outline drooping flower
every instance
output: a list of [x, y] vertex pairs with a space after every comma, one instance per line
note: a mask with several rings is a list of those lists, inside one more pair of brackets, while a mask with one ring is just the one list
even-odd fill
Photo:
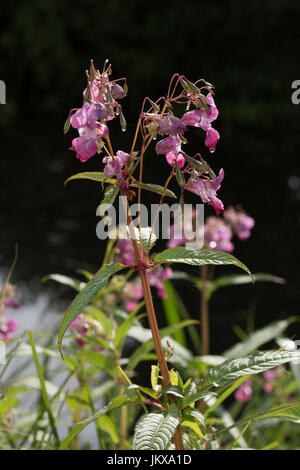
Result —
[[177, 134], [176, 136], [170, 136], [158, 142], [155, 147], [157, 154], [162, 154], [166, 155], [167, 162], [171, 165], [176, 161], [180, 169], [185, 165], [185, 160], [181, 152], [181, 145], [182, 143], [180, 138]]
[[206, 133], [205, 145], [209, 148], [211, 152], [215, 151], [216, 145], [220, 137], [218, 131], [213, 128], [211, 124], [218, 116], [219, 112], [215, 104], [212, 94], [208, 94], [206, 97], [206, 101], [209, 106], [209, 109], [196, 109], [188, 112], [184, 114], [181, 120], [184, 124], [189, 125], [203, 129]]
[[200, 196], [203, 202], [209, 204], [213, 206], [215, 210], [217, 215], [218, 215], [224, 210], [224, 206], [221, 200], [217, 198], [216, 193], [219, 188], [224, 177], [224, 171], [225, 170], [221, 169], [218, 176], [214, 179], [206, 179], [192, 176], [184, 188]]
[[72, 140], [72, 145], [76, 152], [76, 157], [82, 162], [86, 161], [97, 153], [98, 149], [97, 143], [104, 137], [108, 135], [108, 129], [106, 125], [100, 123], [96, 123], [95, 128], [91, 129], [89, 126], [79, 127], [78, 130], [80, 136]]
[[246, 381], [243, 384], [238, 387], [234, 394], [235, 399], [238, 401], [244, 402], [248, 402], [252, 397], [252, 382], [250, 379]]
[[213, 128], [211, 126], [206, 132], [205, 144], [209, 149], [212, 152], [214, 152], [216, 147], [216, 145], [220, 137], [219, 132]]
[[255, 223], [254, 219], [243, 212], [239, 211], [232, 207], [230, 207], [224, 211], [224, 217], [227, 222], [231, 225], [233, 230], [237, 236], [241, 240], [246, 240], [250, 237], [251, 233], [251, 229], [254, 227]]

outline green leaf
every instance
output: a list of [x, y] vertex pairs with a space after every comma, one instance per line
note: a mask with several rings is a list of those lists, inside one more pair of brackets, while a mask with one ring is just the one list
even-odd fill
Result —
[[166, 450], [168, 447], [179, 423], [179, 418], [175, 409], [170, 409], [166, 415], [159, 413], [150, 413], [142, 416], [137, 423], [133, 439], [133, 450]]
[[119, 192], [119, 186], [115, 185], [112, 184], [106, 188], [103, 199], [100, 204], [99, 209], [99, 213], [102, 217], [103, 216], [105, 211], [111, 206], [112, 206]]
[[70, 121], [72, 114], [72, 112], [70, 112], [65, 122], [63, 130], [64, 134], [67, 134], [70, 128]]
[[225, 385], [230, 382], [235, 380], [241, 376], [257, 374], [291, 361], [300, 359], [300, 351], [273, 350], [267, 351], [255, 353], [247, 357], [224, 361], [224, 363], [217, 367], [210, 369], [207, 376], [201, 384], [201, 388], [213, 385], [219, 387]]
[[92, 300], [99, 290], [103, 288], [107, 283], [110, 277], [124, 266], [120, 263], [111, 263], [113, 264], [104, 265], [87, 284], [85, 288], [77, 295], [70, 305], [62, 321], [61, 326], [59, 331], [58, 344], [60, 352], [62, 353], [62, 341], [65, 333], [68, 327], [76, 318], [82, 311], [85, 306]]
[[107, 413], [115, 409], [128, 404], [136, 402], [136, 397], [130, 399], [124, 396], [118, 396], [112, 400], [109, 404], [97, 412], [86, 419], [76, 424], [72, 429], [70, 433], [61, 443], [58, 450], [63, 450], [67, 449], [74, 438], [79, 434], [81, 430], [94, 421]]
[[39, 361], [38, 354], [37, 354], [34, 340], [32, 332], [28, 330], [28, 336], [30, 344], [32, 349], [33, 357], [37, 373], [38, 378], [40, 383], [41, 391], [43, 402], [44, 407], [48, 415], [49, 421], [55, 441], [58, 446], [59, 443], [59, 439], [55, 423], [55, 420], [52, 411], [50, 401], [47, 390], [46, 386], [45, 377], [44, 379], [43, 369]]
[[261, 420], [272, 418], [278, 418], [283, 421], [286, 421], [300, 423], [300, 401], [292, 403], [280, 405], [259, 414], [252, 416], [250, 416], [242, 420], [235, 423], [228, 427], [217, 432], [216, 434], [220, 434], [238, 426], [242, 426], [249, 422], [252, 423]]
[[182, 401], [181, 404], [181, 408], [183, 408], [192, 404], [208, 395], [211, 395], [211, 392], [206, 392], [201, 391], [194, 393], [185, 397]]
[[[248, 276], [244, 275], [238, 275], [232, 274], [234, 275], [228, 275], [220, 277], [216, 279], [212, 282], [212, 286], [213, 290], [215, 290], [220, 287], [224, 287], [234, 285], [238, 285], [247, 284], [251, 282]], [[285, 279], [271, 274], [263, 273], [257, 273], [253, 275], [253, 279], [254, 277], [255, 282], [271, 282], [279, 284], [285, 284]]]
[[75, 290], [79, 292], [86, 286], [86, 282], [83, 282], [75, 278], [71, 278], [71, 277], [59, 274], [50, 274], [42, 278], [42, 282], [47, 282], [45, 281], [51, 280], [55, 281], [61, 284], [69, 286]]
[[[164, 281], [164, 285], [166, 290], [166, 298], [163, 298], [162, 301], [167, 321], [169, 325], [175, 324], [180, 322], [181, 318], [179, 311], [179, 307], [177, 304], [173, 287], [170, 281]], [[180, 344], [185, 347], [186, 345], [186, 340], [185, 335], [183, 330], [178, 330], [174, 335], [174, 339]]]
[[292, 319], [285, 320], [277, 321], [265, 327], [250, 334], [247, 339], [243, 341], [238, 343], [223, 353], [224, 356], [229, 359], [232, 359], [248, 355], [249, 354], [260, 347], [262, 345], [270, 341], [283, 333], [287, 327], [291, 324]]
[[155, 390], [158, 383], [159, 371], [159, 367], [156, 365], [152, 365], [151, 368], [151, 385], [153, 389], [154, 390]]
[[112, 420], [108, 415], [101, 415], [96, 421], [96, 423], [97, 427], [109, 434], [109, 435], [112, 440], [114, 444], [118, 444], [119, 440], [119, 436], [118, 431], [115, 424]]
[[96, 367], [100, 370], [104, 370], [111, 374], [115, 372], [114, 370], [116, 366], [113, 360], [110, 356], [102, 354], [99, 354], [99, 352], [89, 351], [80, 351], [76, 354], [78, 358], [91, 364]]
[[138, 321], [146, 315], [142, 314], [137, 317], [136, 316], [136, 309], [134, 309], [128, 316], [126, 320], [121, 324], [117, 331], [115, 341], [115, 347], [116, 349], [121, 351], [128, 331], [131, 326], [137, 321]]
[[180, 387], [178, 386], [173, 386], [171, 385], [162, 390], [162, 394], [168, 394], [181, 398], [185, 397], [184, 396]]
[[115, 181], [116, 180], [110, 178], [102, 172], [82, 172], [84, 173], [80, 173], [73, 175], [66, 180], [64, 184], [66, 187], [66, 185], [69, 181], [81, 179], [85, 179], [98, 182], [103, 182], [105, 179], [105, 182], [110, 183], [114, 183]]
[[159, 194], [163, 194], [164, 192], [164, 196], [166, 196], [171, 197], [176, 199], [177, 197], [172, 191], [168, 189], [163, 189], [165, 188], [159, 185], [144, 183], [136, 181], [129, 186], [131, 186], [140, 188]]
[[159, 254], [154, 257], [154, 264], [165, 263], [180, 263], [192, 265], [196, 266], [209, 265], [234, 265], [244, 270], [252, 277], [252, 275], [247, 266], [246, 266], [233, 256], [228, 254], [224, 252], [202, 249], [204, 250], [191, 250], [181, 247], [174, 248], [168, 249]]

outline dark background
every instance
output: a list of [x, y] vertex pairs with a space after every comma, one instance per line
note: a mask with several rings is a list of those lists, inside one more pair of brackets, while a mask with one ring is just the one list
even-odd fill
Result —
[[[7, 89], [7, 104], [0, 107], [1, 150], [0, 165], [0, 262], [3, 267], [9, 266], [13, 257], [15, 241], [19, 243], [20, 254], [14, 281], [38, 278], [50, 272], [71, 274], [79, 267], [94, 270], [99, 266], [105, 244], [96, 238], [95, 230], [98, 219], [95, 214], [100, 197], [98, 185], [88, 182], [71, 183], [66, 190], [63, 185], [65, 179], [76, 172], [99, 169], [96, 156], [83, 165], [68, 148], [76, 131], [64, 136], [62, 130], [69, 109], [81, 105], [82, 90], [85, 86], [85, 71], [91, 57], [100, 68], [108, 57], [113, 65], [113, 78], [128, 77], [129, 95], [122, 103], [128, 123], [128, 132], [123, 134], [115, 120], [110, 128], [115, 148], [128, 149], [143, 97], [149, 94], [154, 100], [166, 92], [170, 77], [177, 71], [193, 80], [203, 77], [215, 85], [216, 101], [221, 114], [215, 124], [222, 137], [213, 156], [203, 145], [203, 136], [196, 133], [190, 148], [191, 152], [201, 151], [217, 172], [223, 166], [225, 178], [219, 194], [225, 205], [241, 203], [257, 222], [250, 241], [236, 243], [235, 255], [248, 265], [253, 272], [271, 272], [287, 279], [286, 286], [266, 284], [223, 289], [212, 300], [213, 352], [219, 352], [230, 345], [235, 338], [231, 328], [234, 322], [245, 328], [249, 311], [255, 313], [256, 326], [263, 326], [273, 320], [298, 314], [299, 282], [299, 230], [300, 214], [299, 129], [300, 107], [291, 103], [291, 82], [300, 78], [299, 63], [299, 28], [300, 10], [298, 1], [278, 0], [265, 1], [155, 2], [109, 0], [61, 1], [27, 0], [24, 2], [1, 2], [0, 79], [5, 81]], [[170, 169], [164, 159], [150, 152], [146, 164], [146, 180], [162, 184]], [[197, 291], [192, 287], [176, 283], [192, 316], [198, 316]], [[218, 274], [227, 274], [231, 269], [219, 268]], [[288, 333], [295, 334], [300, 330], [294, 327]], [[213, 210], [207, 206], [206, 214], [213, 214]]]

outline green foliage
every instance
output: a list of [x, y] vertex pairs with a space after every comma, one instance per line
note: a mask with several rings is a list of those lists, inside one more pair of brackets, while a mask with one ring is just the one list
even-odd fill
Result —
[[242, 263], [233, 256], [223, 252], [210, 250], [189, 250], [182, 247], [168, 249], [159, 254], [154, 257], [154, 264], [169, 263], [180, 263], [187, 264], [195, 266], [212, 265], [234, 265], [244, 270], [251, 276], [252, 276], [248, 268]]
[[62, 344], [62, 340], [66, 331], [68, 327], [76, 318], [80, 314], [83, 309], [94, 297], [107, 283], [110, 277], [115, 273], [121, 269], [123, 265], [119, 263], [113, 263], [109, 265], [104, 265], [96, 274], [87, 284], [83, 290], [78, 294], [72, 302], [63, 318], [59, 333], [58, 340], [59, 349], [61, 350]]
[[175, 431], [180, 422], [178, 416], [176, 409], [172, 408], [166, 414], [158, 413], [150, 413], [145, 415], [140, 418], [136, 425], [133, 441], [133, 450], [164, 450], [168, 448], [170, 444]]

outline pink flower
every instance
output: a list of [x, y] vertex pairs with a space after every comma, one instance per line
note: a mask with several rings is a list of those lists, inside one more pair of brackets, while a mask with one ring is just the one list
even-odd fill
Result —
[[219, 251], [224, 251], [230, 253], [234, 251], [234, 246], [231, 241], [233, 235], [230, 226], [220, 218], [212, 216], [207, 218], [205, 223], [204, 230], [204, 243], [207, 248]]
[[181, 120], [184, 124], [189, 125], [203, 129], [206, 133], [205, 145], [209, 148], [211, 152], [215, 151], [216, 145], [220, 137], [219, 133], [210, 125], [218, 116], [219, 112], [216, 106], [212, 95], [208, 94], [206, 97], [206, 101], [209, 106], [209, 110], [200, 109], [196, 109], [185, 113]]
[[209, 148], [211, 152], [214, 152], [216, 147], [216, 145], [220, 137], [218, 131], [211, 127], [207, 130], [206, 134], [205, 145]]
[[186, 125], [177, 117], [173, 115], [169, 114], [161, 118], [158, 123], [158, 132], [162, 134], [165, 134], [170, 136], [174, 136], [181, 133], [184, 133], [187, 129]]
[[106, 164], [105, 168], [104, 169], [104, 173], [108, 176], [116, 175], [119, 181], [123, 181], [123, 178], [121, 174], [121, 171], [124, 165], [128, 163], [130, 158], [130, 154], [124, 152], [119, 150], [113, 159], [111, 156], [104, 157], [102, 161]]
[[234, 396], [237, 401], [246, 402], [248, 402], [252, 397], [252, 382], [251, 380], [247, 380], [235, 391]]
[[200, 196], [203, 202], [209, 204], [213, 206], [218, 216], [223, 209], [224, 211], [224, 206], [221, 200], [216, 197], [216, 193], [219, 188], [224, 177], [224, 171], [225, 170], [221, 169], [218, 176], [214, 180], [210, 179], [198, 178], [191, 177], [188, 182], [184, 188]]
[[16, 331], [18, 327], [18, 322], [13, 318], [6, 318], [3, 323], [0, 324], [0, 331], [1, 339], [3, 340], [7, 340], [11, 338], [11, 334], [9, 333], [12, 333]]
[[88, 126], [90, 129], [94, 129], [96, 125], [97, 117], [96, 106], [88, 103], [85, 103], [82, 108], [75, 112], [71, 117], [70, 122], [73, 128], [77, 128], [76, 129]]
[[163, 286], [163, 281], [166, 280], [171, 277], [172, 273], [172, 269], [168, 267], [163, 270], [164, 271], [159, 271], [155, 268], [149, 272], [149, 279], [150, 285], [156, 287], [157, 291], [157, 295], [162, 298], [166, 298], [167, 296], [166, 290], [164, 284]]
[[229, 207], [224, 213], [224, 217], [227, 222], [231, 225], [233, 230], [239, 239], [246, 240], [250, 237], [251, 233], [251, 229], [254, 227], [255, 223], [254, 219], [242, 212], [238, 211], [232, 207]]
[[218, 117], [219, 112], [214, 102], [213, 96], [209, 93], [206, 97], [206, 101], [209, 106], [209, 110], [200, 109], [196, 109], [188, 112], [184, 114], [181, 120], [184, 124], [199, 127], [205, 131], [206, 131], [211, 127], [211, 123]]
[[117, 262], [120, 262], [127, 266], [132, 266], [133, 263], [135, 259], [135, 255], [134, 248], [133, 248], [131, 240], [127, 239], [120, 239], [116, 244], [116, 258], [115, 258]]
[[98, 150], [97, 142], [100, 142], [101, 138], [108, 135], [108, 130], [107, 126], [103, 124], [97, 123], [95, 128], [91, 129], [87, 126], [78, 128], [78, 131], [80, 135], [79, 137], [72, 140], [72, 145], [76, 152], [76, 156], [80, 161], [84, 162], [96, 154]]
[[125, 287], [126, 296], [124, 300], [127, 311], [130, 312], [134, 310], [138, 305], [140, 300], [143, 298], [143, 289], [141, 284], [140, 283], [136, 283], [128, 282]]
[[175, 136], [170, 136], [162, 140], [157, 143], [155, 149], [158, 154], [165, 154], [168, 162], [171, 166], [175, 160], [180, 168], [184, 167], [185, 160], [181, 152], [181, 138], [177, 135]]

